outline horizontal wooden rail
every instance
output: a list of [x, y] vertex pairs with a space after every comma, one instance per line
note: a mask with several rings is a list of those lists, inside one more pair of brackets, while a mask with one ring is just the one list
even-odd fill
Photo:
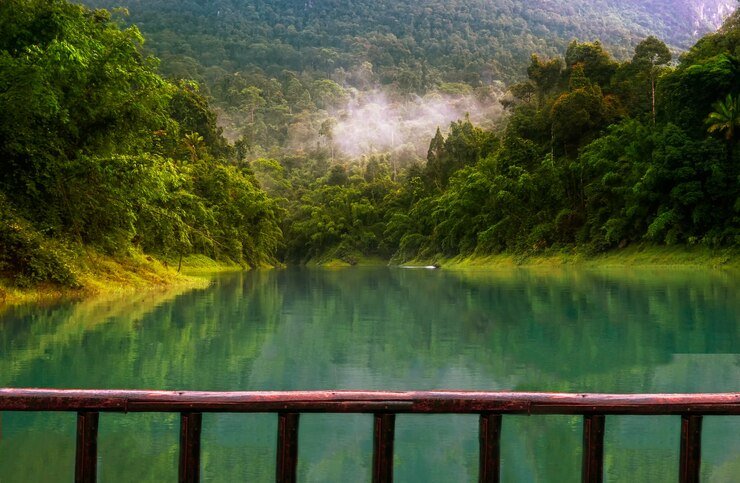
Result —
[[296, 391], [274, 392], [198, 392], [176, 391], [19, 389], [0, 389], [0, 410], [13, 411], [89, 411], [112, 412], [298, 412], [367, 413], [441, 413], [566, 414], [684, 415], [689, 414], [718, 415], [740, 415], [740, 393], [700, 394], [590, 394], [450, 391], [398, 392], [368, 391]]
[[496, 483], [500, 478], [500, 440], [503, 414], [558, 414], [583, 416], [583, 446], [582, 479], [583, 483], [600, 483], [603, 479], [605, 415], [681, 415], [679, 482], [694, 483], [699, 481], [700, 469], [702, 416], [707, 415], [740, 415], [740, 393], [706, 394], [587, 394], [445, 391], [406, 392], [356, 391], [227, 392], [195, 392], [173, 391], [17, 389], [0, 389], [0, 411], [74, 411], [78, 413], [75, 481], [80, 482], [96, 482], [98, 425], [100, 412], [180, 412], [180, 453], [179, 482], [198, 482], [200, 477], [200, 437], [203, 412], [278, 412], [278, 429], [276, 479], [279, 483], [296, 482], [299, 415], [306, 412], [343, 413], [374, 413], [374, 444], [372, 470], [372, 482], [393, 482], [393, 472], [395, 416], [399, 413], [439, 414], [444, 413], [479, 414], [479, 482]]

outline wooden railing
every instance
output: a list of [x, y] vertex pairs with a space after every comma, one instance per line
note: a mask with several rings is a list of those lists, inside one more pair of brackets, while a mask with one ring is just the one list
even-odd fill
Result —
[[300, 413], [374, 413], [374, 445], [372, 476], [373, 482], [391, 482], [393, 478], [393, 445], [396, 414], [479, 414], [479, 431], [480, 451], [479, 482], [499, 482], [502, 415], [515, 414], [546, 414], [583, 415], [583, 443], [582, 482], [602, 482], [603, 472], [605, 415], [681, 415], [679, 482], [699, 482], [702, 415], [740, 415], [740, 393], [712, 394], [650, 394], [640, 395], [434, 391], [428, 392], [304, 391], [280, 392], [188, 392], [97, 390], [0, 389], [0, 411], [72, 411], [78, 413], [75, 482], [96, 482], [98, 420], [100, 412], [180, 412], [180, 439], [179, 482], [197, 482], [200, 474], [200, 439], [202, 412], [266, 412], [278, 414], [278, 431], [276, 482], [295, 482], [298, 457], [298, 430]]

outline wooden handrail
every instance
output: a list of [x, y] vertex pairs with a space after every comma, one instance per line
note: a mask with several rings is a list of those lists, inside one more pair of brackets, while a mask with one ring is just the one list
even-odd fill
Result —
[[96, 482], [98, 424], [100, 412], [180, 412], [180, 453], [179, 482], [198, 482], [200, 474], [200, 437], [203, 412], [274, 412], [278, 414], [278, 438], [276, 480], [281, 483], [295, 482], [298, 456], [298, 426], [300, 413], [313, 412], [336, 413], [374, 413], [374, 436], [372, 472], [374, 482], [391, 482], [393, 478], [393, 452], [395, 417], [400, 413], [441, 414], [479, 414], [480, 467], [479, 482], [499, 482], [502, 414], [549, 414], [584, 415], [582, 481], [586, 483], [600, 483], [603, 479], [605, 415], [681, 415], [679, 482], [685, 483], [699, 482], [700, 468], [702, 416], [707, 415], [740, 415], [740, 393], [698, 394], [585, 394], [463, 391], [427, 391], [405, 392], [368, 391], [205, 392], [179, 391], [23, 389], [0, 389], [0, 411], [74, 411], [78, 413], [75, 482]]
[[114, 412], [177, 412], [186, 411], [217, 412], [322, 412], [345, 413], [449, 413], [464, 414], [488, 412], [506, 414], [571, 414], [676, 415], [689, 414], [740, 415], [740, 393], [694, 394], [584, 394], [511, 392], [439, 391], [389, 392], [385, 391], [304, 391], [234, 392], [170, 391], [31, 389], [0, 388], [0, 410], [15, 411], [91, 411]]

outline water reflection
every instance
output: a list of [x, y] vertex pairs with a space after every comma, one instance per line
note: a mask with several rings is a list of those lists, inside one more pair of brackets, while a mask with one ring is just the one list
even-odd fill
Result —
[[[180, 293], [149, 293], [118, 300], [94, 300], [48, 307], [29, 306], [8, 310], [0, 319], [0, 386], [159, 388], [204, 390], [319, 389], [454, 389], [619, 392], [694, 392], [737, 391], [740, 378], [740, 298], [735, 274], [709, 271], [529, 269], [465, 272], [371, 268], [335, 270], [293, 269], [218, 276], [210, 288]], [[467, 416], [398, 416], [395, 473], [398, 481], [469, 481], [477, 479], [477, 419]], [[171, 415], [102, 415], [100, 475], [103, 481], [159, 481], [176, 478], [177, 418]], [[577, 481], [580, 464], [580, 419], [566, 416], [504, 418], [503, 481]], [[69, 481], [73, 465], [74, 416], [4, 413], [0, 443], [0, 481]], [[276, 416], [217, 414], [204, 417], [203, 477], [211, 481], [273, 481]], [[371, 416], [362, 415], [307, 415], [302, 418], [299, 476], [303, 481], [356, 481], [370, 478]], [[675, 481], [679, 422], [676, 418], [613, 418], [607, 420], [606, 480]], [[706, 418], [703, 475], [707, 481], [730, 481], [740, 470], [740, 422], [726, 418]]]

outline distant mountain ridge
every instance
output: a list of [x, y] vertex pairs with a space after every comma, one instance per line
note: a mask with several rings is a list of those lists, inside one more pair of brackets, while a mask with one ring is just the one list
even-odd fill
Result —
[[[688, 40], [689, 44], [705, 33], [718, 29], [725, 18], [731, 14], [738, 5], [737, 1], [729, 0], [655, 0], [649, 1], [629, 0], [625, 2], [625, 7], [637, 11], [642, 10], [653, 18], [662, 20], [666, 28], [677, 28], [676, 44], [682, 47], [690, 46], [679, 40], [681, 36], [688, 34]], [[650, 28], [650, 24], [646, 23], [643, 27]]]
[[731, 2], [720, 0], [696, 0], [690, 3], [693, 8], [694, 18], [694, 25], [697, 29], [692, 33], [696, 36], [703, 30], [714, 30], [718, 28], [726, 17], [734, 11], [734, 6]]
[[232, 72], [257, 67], [275, 76], [285, 69], [333, 76], [338, 71], [352, 71], [368, 61], [379, 83], [407, 85], [409, 90], [419, 90], [441, 81], [464, 82], [474, 85], [499, 80], [507, 82], [520, 78], [532, 52], [558, 56], [572, 39], [600, 40], [617, 56], [628, 57], [636, 43], [649, 35], [656, 35], [676, 50], [686, 49], [702, 35], [719, 27], [723, 19], [738, 6], [737, 0], [531, 0], [524, 2], [516, 0], [297, 0], [85, 0], [88, 5], [96, 7], [125, 7], [131, 12], [127, 21], [136, 23], [150, 40], [148, 45], [164, 60], [163, 69], [175, 75], [217, 76], [215, 71]]

